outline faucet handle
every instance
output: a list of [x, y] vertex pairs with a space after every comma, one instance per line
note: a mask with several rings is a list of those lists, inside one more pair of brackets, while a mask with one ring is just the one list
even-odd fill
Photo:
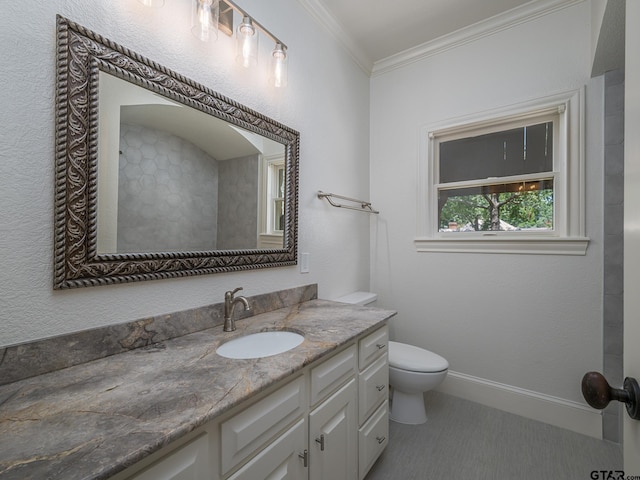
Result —
[[243, 287], [238, 287], [231, 291], [227, 291], [225, 294], [225, 297], [232, 298], [233, 298], [236, 293], [241, 290], [243, 290]]

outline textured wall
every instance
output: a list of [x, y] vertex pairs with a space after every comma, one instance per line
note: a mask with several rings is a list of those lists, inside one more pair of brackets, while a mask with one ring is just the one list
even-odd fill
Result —
[[144, 252], [215, 250], [217, 234], [218, 190], [218, 162], [194, 145], [178, 136], [143, 126], [121, 124], [118, 201], [118, 228], [117, 247], [119, 253]]
[[[585, 371], [602, 369], [602, 280], [603, 270], [602, 229], [602, 148], [602, 81], [590, 80], [590, 4], [585, 2], [503, 30], [373, 78], [371, 97], [371, 184], [373, 204], [382, 212], [373, 236], [372, 285], [379, 293], [379, 305], [399, 310], [391, 329], [395, 338], [429, 348], [447, 358], [453, 371], [482, 379], [572, 401], [583, 402], [579, 383]], [[417, 253], [413, 245], [417, 223], [416, 171], [421, 152], [420, 128], [425, 126], [586, 86], [586, 233], [591, 239], [586, 256]]]
[[256, 248], [257, 244], [258, 194], [258, 174], [259, 170], [258, 155], [219, 162], [219, 170], [220, 174], [219, 189], [220, 206], [218, 216], [219, 223], [218, 234], [218, 249], [227, 249]]
[[[147, 8], [134, 0], [54, 0], [46, 2], [0, 2], [0, 31], [2, 67], [0, 71], [0, 183], [0, 346], [221, 302], [225, 291], [241, 285], [248, 296], [318, 282], [320, 298], [330, 298], [369, 286], [369, 217], [356, 212], [345, 212], [330, 208], [314, 196], [320, 189], [368, 198], [369, 79], [342, 49], [296, 0], [243, 0], [242, 6], [290, 46], [289, 87], [279, 91], [268, 86], [265, 68], [248, 71], [235, 63], [234, 40], [221, 34], [216, 43], [203, 44], [190, 34], [190, 1], [170, 0], [160, 9]], [[53, 229], [55, 121], [55, 14], [61, 14], [149, 58], [289, 126], [301, 132], [300, 201], [300, 252], [310, 252], [311, 273], [301, 274], [296, 266], [53, 292]], [[269, 41], [261, 41], [262, 52], [267, 55], [271, 47]]]

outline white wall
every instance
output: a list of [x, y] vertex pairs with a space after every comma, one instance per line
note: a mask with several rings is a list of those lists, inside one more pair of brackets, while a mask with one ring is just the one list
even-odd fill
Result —
[[[640, 204], [640, 139], [637, 134], [640, 127], [640, 61], [634, 48], [640, 41], [640, 3], [629, 1], [626, 6], [626, 17], [625, 36], [626, 40], [625, 65], [625, 180], [625, 205], [624, 220], [625, 260], [624, 283], [626, 287], [624, 303], [624, 375], [636, 379], [640, 378], [640, 352], [637, 347], [637, 342], [640, 337], [640, 319], [637, 314], [640, 307], [640, 297], [635, 296], [640, 289], [640, 272], [636, 267], [640, 258], [640, 213], [637, 209]], [[640, 459], [637, 453], [640, 448], [640, 424], [625, 414], [623, 422], [624, 468], [626, 472], [640, 472]]]
[[[394, 338], [433, 350], [449, 359], [451, 371], [461, 373], [459, 394], [471, 397], [483, 385], [521, 395], [541, 398], [580, 409], [583, 404], [579, 383], [585, 372], [602, 368], [602, 79], [590, 80], [591, 19], [588, 1], [430, 56], [414, 63], [371, 78], [371, 200], [382, 213], [372, 228], [372, 286], [379, 294], [379, 304], [398, 310], [399, 316], [391, 323]], [[587, 85], [586, 228], [591, 241], [586, 256], [417, 253], [412, 243], [416, 234], [417, 196], [416, 174], [419, 157], [420, 127], [577, 88]], [[592, 425], [600, 425], [594, 415]]]
[[[201, 45], [189, 32], [189, 1], [167, 0], [163, 9], [149, 9], [134, 0], [55, 0], [44, 2], [0, 2], [0, 86], [0, 183], [0, 347], [84, 329], [220, 302], [226, 290], [243, 285], [246, 296], [317, 282], [321, 298], [330, 298], [369, 286], [369, 218], [365, 215], [330, 208], [314, 194], [319, 189], [348, 195], [368, 197], [369, 127], [369, 79], [295, 0], [243, 0], [242, 6], [290, 46], [289, 87], [279, 92], [266, 85], [266, 73], [249, 74], [234, 63], [233, 41], [222, 34], [214, 46]], [[298, 267], [292, 267], [58, 291], [53, 290], [54, 116], [55, 83], [55, 18], [56, 12], [182, 74], [298, 130], [301, 134], [299, 252], [310, 252], [311, 274], [300, 274]], [[262, 37], [262, 47], [267, 51], [270, 46]]]

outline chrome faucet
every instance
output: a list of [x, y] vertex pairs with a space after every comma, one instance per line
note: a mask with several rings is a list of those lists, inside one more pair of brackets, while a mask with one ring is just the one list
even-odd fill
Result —
[[248, 300], [243, 296], [233, 297], [238, 291], [242, 290], [242, 287], [238, 287], [232, 291], [228, 291], [225, 293], [224, 314], [224, 325], [223, 330], [226, 332], [235, 331], [236, 329], [235, 322], [232, 317], [235, 305], [239, 302], [243, 304], [245, 311], [251, 310]]

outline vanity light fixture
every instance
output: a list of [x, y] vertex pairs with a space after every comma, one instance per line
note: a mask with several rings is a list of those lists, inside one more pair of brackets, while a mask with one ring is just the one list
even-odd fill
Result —
[[192, 3], [192, 24], [191, 31], [199, 40], [203, 41], [216, 40], [218, 35], [219, 9], [219, 0], [194, 0]]
[[236, 30], [236, 61], [246, 68], [248, 68], [257, 64], [258, 38], [257, 32], [250, 17], [245, 15], [242, 21], [238, 26]]
[[138, 0], [140, 3], [146, 6], [151, 7], [162, 7], [164, 4], [164, 0]]
[[239, 13], [243, 18], [242, 22], [236, 30], [237, 59], [245, 68], [257, 64], [258, 38], [257, 32], [258, 30], [274, 42], [274, 48], [271, 53], [268, 78], [271, 85], [278, 88], [287, 86], [288, 80], [288, 59], [287, 46], [241, 8], [231, 0], [219, 0], [224, 4], [228, 5], [232, 9]]
[[[242, 17], [242, 21], [235, 30], [236, 40], [236, 58], [239, 63], [248, 68], [254, 66], [258, 63], [258, 31], [272, 40], [275, 46], [270, 55], [268, 80], [271, 85], [278, 88], [287, 86], [288, 80], [288, 56], [287, 46], [241, 8], [233, 0], [192, 0], [191, 31], [196, 37], [203, 41], [216, 40], [219, 29], [230, 36], [234, 34], [233, 23], [233, 10]], [[145, 6], [159, 7], [164, 4], [164, 0], [137, 0]]]
[[283, 87], [287, 86], [288, 80], [288, 57], [285, 46], [280, 43], [277, 43], [272, 53], [269, 82], [276, 87]]

